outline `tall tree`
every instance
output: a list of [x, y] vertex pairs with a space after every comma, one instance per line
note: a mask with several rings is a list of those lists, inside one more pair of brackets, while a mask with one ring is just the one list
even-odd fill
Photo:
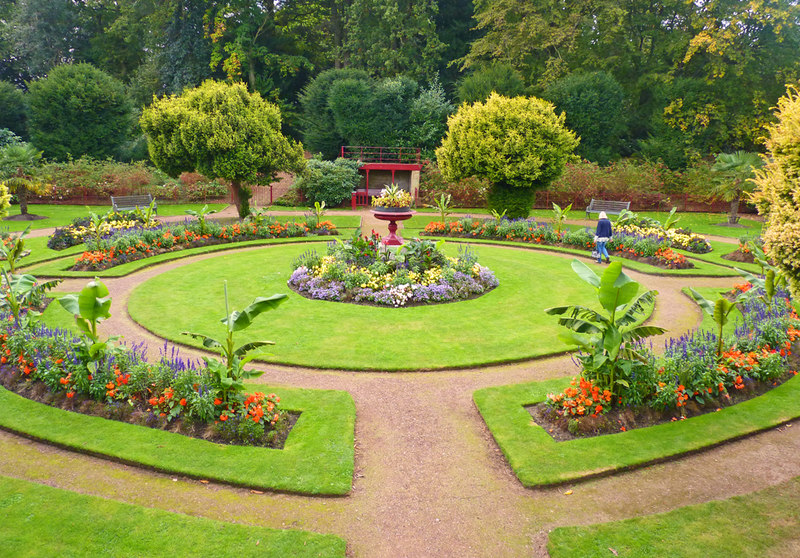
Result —
[[347, 11], [345, 50], [349, 61], [354, 67], [364, 69], [376, 76], [387, 77], [404, 74], [417, 78], [432, 78], [439, 65], [439, 58], [445, 47], [437, 35], [434, 19], [438, 10], [438, 4], [433, 0], [353, 0]]

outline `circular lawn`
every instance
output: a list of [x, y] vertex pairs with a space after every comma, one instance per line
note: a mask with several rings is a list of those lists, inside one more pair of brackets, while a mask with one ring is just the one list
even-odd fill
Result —
[[[287, 292], [289, 299], [275, 310], [260, 315], [248, 329], [234, 334], [235, 346], [260, 339], [276, 342], [260, 360], [319, 368], [394, 370], [409, 370], [469, 367], [531, 358], [564, 351], [568, 348], [558, 337], [556, 318], [543, 313], [545, 308], [566, 304], [588, 304], [595, 300], [592, 288], [577, 277], [570, 267], [570, 259], [541, 252], [493, 246], [474, 246], [481, 264], [493, 270], [500, 283], [497, 288], [473, 300], [406, 308], [383, 308], [328, 301], [309, 300], [291, 292], [286, 283], [292, 271], [292, 261], [309, 248], [309, 244], [268, 246], [248, 251], [224, 254], [168, 271], [141, 284], [131, 294], [128, 311], [134, 320], [154, 333], [177, 342], [196, 346], [200, 343], [180, 333], [187, 330], [223, 339], [226, 331], [220, 321], [225, 315], [223, 280], [227, 280], [231, 311], [242, 309], [256, 297]], [[444, 250], [454, 256], [458, 246], [449, 242]], [[325, 243], [314, 244], [319, 253], [326, 253]]]

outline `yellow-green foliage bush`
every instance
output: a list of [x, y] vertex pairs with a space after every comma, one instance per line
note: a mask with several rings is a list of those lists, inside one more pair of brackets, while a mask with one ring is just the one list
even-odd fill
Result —
[[249, 93], [243, 84], [228, 84], [208, 80], [199, 87], [185, 91], [181, 96], [170, 96], [157, 100], [143, 111], [140, 123], [147, 137], [150, 156], [156, 166], [171, 176], [177, 176], [183, 172], [197, 171], [210, 178], [223, 178], [231, 181], [231, 190], [241, 218], [249, 213], [250, 190], [241, 183], [268, 183], [278, 171], [298, 172], [305, 168], [302, 145], [281, 135], [281, 114], [277, 106], [264, 100], [258, 93]]
[[794, 295], [800, 297], [800, 92], [795, 88], [790, 88], [785, 96], [778, 101], [777, 122], [769, 128], [770, 136], [767, 141], [767, 153], [764, 170], [757, 172], [755, 181], [759, 189], [753, 197], [761, 214], [767, 216], [767, 226], [764, 235], [765, 250], [775, 263], [787, 276]]
[[470, 176], [485, 178], [493, 184], [489, 197], [490, 208], [494, 199], [509, 203], [516, 190], [529, 200], [535, 191], [544, 188], [561, 174], [566, 163], [574, 158], [573, 153], [579, 142], [575, 134], [564, 126], [564, 115], [556, 115], [552, 103], [533, 97], [504, 97], [494, 93], [484, 103], [478, 102], [471, 105], [464, 103], [448, 121], [448, 132], [436, 154], [439, 166], [446, 180], [453, 181]]
[[8, 210], [10, 206], [11, 195], [5, 182], [0, 182], [0, 217], [4, 217], [8, 214]]

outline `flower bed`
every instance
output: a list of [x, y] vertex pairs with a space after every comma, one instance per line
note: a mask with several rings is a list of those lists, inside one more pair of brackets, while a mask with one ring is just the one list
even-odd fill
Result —
[[741, 304], [742, 320], [719, 357], [714, 349], [718, 343], [717, 334], [698, 330], [666, 342], [664, 354], [657, 359], [640, 346], [637, 351], [648, 353], [645, 362], [630, 363], [632, 368], [625, 381], [615, 392], [600, 389], [585, 377], [575, 378], [563, 392], [547, 394], [547, 402], [528, 407], [535, 420], [557, 440], [570, 440], [576, 437], [608, 434], [714, 412], [762, 394], [794, 376], [800, 363], [797, 352], [800, 347], [800, 322], [785, 292], [778, 292], [769, 306], [759, 297], [764, 293], [747, 285], [735, 286], [734, 293], [748, 292], [748, 296]]
[[650, 226], [643, 226], [631, 223], [615, 227], [615, 234], [624, 233], [643, 236], [652, 236], [659, 240], [668, 242], [670, 246], [688, 251], [694, 253], [702, 254], [712, 251], [712, 245], [701, 235], [689, 232], [682, 229], [671, 229], [665, 230], [662, 228]]
[[147, 363], [142, 345], [125, 350], [117, 347], [101, 360], [88, 361], [77, 338], [68, 332], [45, 327], [19, 328], [4, 315], [0, 332], [0, 383], [6, 388], [30, 399], [66, 409], [156, 428], [166, 429], [216, 442], [281, 448], [297, 417], [279, 409], [280, 398], [275, 394], [258, 393], [224, 397], [219, 381], [208, 368], [199, 363], [182, 360], [174, 349], [168, 355], [165, 349], [157, 363]]
[[52, 250], [62, 250], [83, 243], [87, 237], [108, 237], [120, 231], [125, 231], [133, 229], [153, 228], [158, 226], [158, 222], [154, 220], [145, 223], [145, 218], [138, 215], [134, 212], [112, 212], [104, 216], [104, 220], [95, 224], [89, 216], [76, 218], [69, 225], [55, 229], [54, 233], [49, 237], [47, 245]]
[[70, 269], [74, 271], [95, 271], [107, 269], [124, 263], [154, 256], [159, 254], [203, 246], [260, 239], [297, 237], [313, 235], [333, 235], [338, 234], [335, 226], [329, 221], [322, 221], [312, 228], [308, 222], [300, 223], [280, 223], [273, 220], [261, 220], [251, 221], [224, 226], [214, 222], [187, 221], [182, 225], [161, 225], [147, 229], [133, 229], [129, 231], [115, 231], [109, 236], [98, 241], [87, 240], [87, 249], [76, 261], [75, 265]]
[[[593, 233], [588, 230], [556, 231], [548, 224], [533, 220], [481, 219], [465, 218], [445, 224], [441, 222], [434, 221], [425, 226], [425, 235], [507, 240], [555, 246], [562, 246], [587, 250], [592, 250], [595, 246]], [[619, 256], [638, 260], [660, 267], [672, 269], [684, 269], [695, 267], [684, 256], [676, 253], [671, 248], [671, 239], [662, 235], [650, 234], [646, 235], [624, 231], [616, 232], [606, 246], [609, 252]]]
[[432, 241], [413, 239], [398, 247], [386, 248], [380, 241], [380, 236], [373, 232], [369, 237], [355, 237], [349, 241], [329, 244], [328, 256], [321, 257], [314, 251], [307, 252], [293, 264], [294, 270], [288, 283], [290, 287], [307, 298], [395, 307], [446, 302], [476, 297], [496, 287], [499, 283], [491, 270], [477, 263], [477, 257], [468, 247], [460, 251], [457, 258], [446, 257]]

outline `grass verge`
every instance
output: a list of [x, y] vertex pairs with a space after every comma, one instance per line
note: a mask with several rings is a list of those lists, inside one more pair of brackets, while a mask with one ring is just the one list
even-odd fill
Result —
[[519, 480], [526, 487], [553, 485], [594, 477], [670, 459], [683, 454], [703, 450], [725, 442], [771, 428], [800, 416], [800, 378], [795, 377], [761, 396], [719, 411], [679, 421], [608, 435], [556, 443], [547, 432], [533, 421], [525, 406], [544, 401], [547, 394], [565, 388], [568, 381], [563, 379], [481, 389], [474, 393], [473, 398], [488, 427]]
[[350, 491], [354, 464], [354, 435], [355, 407], [351, 396], [343, 391], [258, 387], [265, 390], [272, 389], [282, 397], [282, 409], [302, 412], [282, 450], [217, 444], [164, 431], [67, 411], [32, 401], [0, 387], [0, 428], [63, 447], [161, 471], [261, 489], [319, 495], [344, 495]]
[[647, 558], [655, 556], [669, 556], [675, 558], [718, 558], [766, 556], [797, 556], [800, 533], [797, 511], [800, 506], [800, 476], [789, 481], [761, 491], [728, 499], [684, 507], [666, 513], [588, 526], [556, 528], [549, 534], [548, 551], [552, 558], [605, 558], [613, 555], [626, 558]]
[[345, 557], [346, 542], [337, 536], [317, 534], [298, 530], [282, 530], [228, 523], [143, 507], [0, 476], [0, 507], [3, 511], [3, 527], [0, 531], [0, 546], [5, 556], [106, 556], [127, 557], [167, 554], [174, 558], [208, 555], [232, 557], [259, 556]]
[[[378, 307], [308, 299], [290, 292], [288, 301], [238, 334], [243, 343], [267, 338], [277, 343], [266, 361], [320, 368], [342, 368], [350, 370], [411, 370], [467, 367], [529, 359], [567, 350], [567, 345], [559, 338], [554, 318], [543, 313], [545, 308], [578, 300], [592, 300], [592, 288], [578, 278], [571, 268], [569, 260], [539, 251], [511, 250], [490, 246], [475, 246], [479, 261], [495, 272], [501, 286], [478, 298], [453, 303], [402, 308]], [[219, 334], [219, 316], [224, 304], [221, 285], [227, 279], [231, 308], [242, 308], [258, 296], [289, 292], [287, 285], [293, 262], [308, 246], [286, 245], [245, 252], [225, 254], [167, 271], [141, 284], [131, 294], [127, 308], [133, 319], [154, 333], [177, 343], [199, 345], [180, 332], [194, 331], [208, 335]], [[444, 245], [448, 255], [456, 255], [458, 247], [453, 243]], [[169, 293], [169, 296], [153, 296], [153, 293]], [[392, 342], [375, 342], [390, 337]], [[544, 285], [559, 285], [556, 290]]]

